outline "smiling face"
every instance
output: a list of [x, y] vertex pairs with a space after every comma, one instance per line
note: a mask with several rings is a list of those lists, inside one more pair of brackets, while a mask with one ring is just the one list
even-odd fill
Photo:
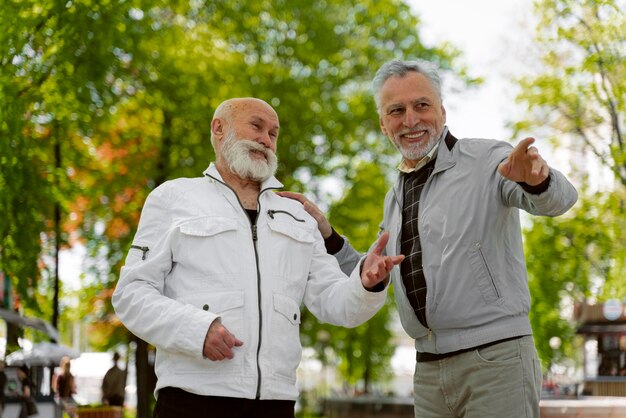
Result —
[[445, 109], [435, 90], [425, 76], [416, 72], [410, 72], [403, 76], [393, 76], [385, 81], [380, 91], [380, 123], [382, 132], [387, 136], [401, 153], [410, 166], [414, 166], [422, 158], [436, 145], [442, 132], [446, 117]]
[[217, 166], [225, 169], [243, 179], [262, 181], [274, 175], [277, 167], [276, 149], [279, 127], [278, 116], [271, 106], [259, 99], [247, 98], [243, 99], [232, 99], [226, 102], [216, 111], [216, 115], [212, 123], [212, 133], [217, 155]]

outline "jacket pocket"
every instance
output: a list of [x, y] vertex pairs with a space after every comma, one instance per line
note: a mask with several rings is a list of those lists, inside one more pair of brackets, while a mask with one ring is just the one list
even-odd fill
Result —
[[213, 236], [229, 230], [237, 230], [237, 221], [234, 219], [226, 217], [206, 217], [203, 218], [191, 220], [184, 223], [179, 226], [181, 233], [188, 236], [207, 237]]
[[275, 232], [288, 237], [296, 241], [303, 243], [312, 243], [315, 241], [312, 229], [305, 224], [298, 223], [294, 222], [286, 222], [275, 220], [268, 223], [270, 229]]
[[197, 308], [219, 315], [221, 323], [236, 337], [244, 342], [245, 346], [234, 348], [234, 358], [220, 361], [213, 361], [206, 359], [191, 358], [186, 356], [180, 356], [172, 361], [172, 366], [176, 373], [193, 374], [198, 373], [215, 375], [218, 380], [220, 375], [231, 374], [243, 374], [245, 351], [250, 344], [245, 330], [244, 293], [241, 289], [232, 291], [198, 292], [179, 299], [182, 303], [189, 304]]
[[262, 243], [259, 247], [260, 258], [269, 267], [265, 271], [276, 278], [278, 292], [290, 296], [295, 299], [302, 295], [307, 282], [314, 250], [315, 237], [313, 227], [296, 221], [283, 221], [274, 219], [268, 222], [269, 233], [267, 242]]
[[474, 242], [471, 246], [468, 252], [469, 260], [475, 280], [484, 300], [488, 304], [499, 304], [503, 302], [497, 286], [496, 280], [490, 268], [487, 256], [480, 242]]
[[299, 327], [301, 320], [300, 306], [292, 299], [286, 296], [275, 293], [273, 296], [273, 307], [270, 340], [271, 340], [271, 356], [274, 369], [274, 374], [295, 384], [296, 376], [296, 370], [300, 362], [301, 356], [301, 349], [299, 331]]
[[207, 288], [198, 288], [203, 291], [227, 286], [235, 276], [240, 275], [243, 267], [255, 261], [251, 258], [251, 251], [246, 252], [243, 239], [248, 236], [241, 233], [249, 233], [238, 223], [236, 219], [216, 216], [200, 218], [188, 221], [177, 226], [180, 232], [173, 243], [172, 254], [173, 260], [176, 264], [176, 278], [181, 278], [173, 284], [178, 292], [185, 294], [189, 291], [189, 285], [196, 286], [196, 281], [202, 281]]

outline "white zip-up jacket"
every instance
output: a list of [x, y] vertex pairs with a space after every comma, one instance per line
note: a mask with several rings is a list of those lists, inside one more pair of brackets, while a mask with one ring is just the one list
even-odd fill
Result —
[[[244, 398], [297, 400], [296, 373], [301, 357], [299, 329], [302, 303], [321, 321], [348, 327], [358, 326], [373, 316], [385, 302], [386, 292], [369, 292], [361, 284], [358, 265], [350, 277], [342, 273], [335, 258], [327, 253], [316, 223], [299, 202], [276, 195], [272, 190], [283, 187], [275, 178], [264, 181], [258, 201], [258, 219], [252, 224], [234, 191], [223, 180], [212, 163], [201, 178], [183, 178], [166, 182], [150, 193], [144, 206], [136, 235], [112, 299], [118, 317], [130, 331], [157, 348], [155, 368], [158, 379], [156, 388], [177, 387], [195, 394]], [[234, 348], [234, 359], [213, 361], [203, 357], [203, 344], [210, 324], [217, 319], [244, 344]]]

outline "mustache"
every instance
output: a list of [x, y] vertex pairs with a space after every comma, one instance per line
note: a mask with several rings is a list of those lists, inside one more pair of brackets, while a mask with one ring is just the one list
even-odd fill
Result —
[[431, 133], [433, 129], [431, 125], [423, 123], [420, 123], [410, 128], [405, 129], [397, 133], [398, 136], [403, 135], [405, 135], [419, 130], [419, 131], [423, 130], [428, 132]]
[[266, 158], [270, 155], [274, 155], [275, 153], [270, 149], [254, 141], [248, 140], [242, 140], [241, 143], [243, 144], [250, 150], [258, 151], [262, 153]]

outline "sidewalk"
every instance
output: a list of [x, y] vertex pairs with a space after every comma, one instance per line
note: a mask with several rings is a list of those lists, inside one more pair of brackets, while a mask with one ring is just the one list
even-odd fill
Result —
[[580, 399], [566, 399], [542, 400], [540, 404], [542, 418], [626, 418], [626, 397], [589, 397]]

